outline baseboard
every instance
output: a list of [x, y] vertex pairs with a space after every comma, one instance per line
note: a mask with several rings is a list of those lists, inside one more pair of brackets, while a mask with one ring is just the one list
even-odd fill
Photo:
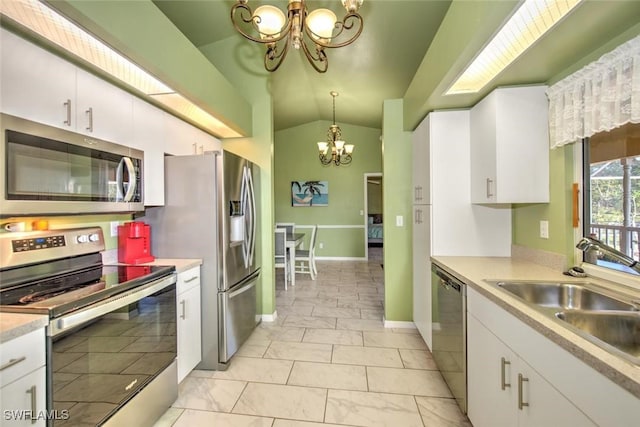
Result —
[[318, 261], [366, 261], [367, 259], [368, 258], [362, 257], [321, 257], [317, 256], [314, 258]]
[[275, 311], [271, 314], [263, 314], [262, 313], [261, 318], [263, 322], [275, 322], [277, 318], [277, 311]]
[[416, 329], [414, 322], [408, 321], [389, 321], [383, 318], [384, 328], [403, 329]]

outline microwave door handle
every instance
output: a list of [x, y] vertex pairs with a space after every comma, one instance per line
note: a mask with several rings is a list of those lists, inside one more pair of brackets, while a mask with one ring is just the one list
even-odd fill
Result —
[[130, 202], [135, 194], [137, 182], [138, 182], [137, 177], [137, 173], [135, 167], [131, 158], [127, 157], [123, 157], [122, 161], [123, 161], [127, 168], [129, 177], [129, 184], [125, 195], [123, 201], [126, 202]]
[[123, 201], [124, 198], [123, 193], [123, 179], [124, 181], [123, 175], [124, 159], [125, 158], [121, 159], [117, 167], [116, 172], [116, 201], [118, 202]]

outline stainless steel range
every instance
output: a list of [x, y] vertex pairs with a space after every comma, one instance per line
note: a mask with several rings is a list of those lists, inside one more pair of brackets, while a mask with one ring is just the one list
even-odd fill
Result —
[[[47, 409], [68, 413], [69, 419], [64, 421], [64, 426], [83, 425], [151, 425], [177, 399], [176, 344], [176, 276], [173, 266], [104, 266], [100, 252], [105, 249], [101, 228], [74, 229], [0, 234], [0, 311], [48, 315], [47, 340]], [[50, 420], [48, 425], [56, 425]]]

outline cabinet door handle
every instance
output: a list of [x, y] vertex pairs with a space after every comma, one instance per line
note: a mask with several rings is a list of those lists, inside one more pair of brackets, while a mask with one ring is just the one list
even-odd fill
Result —
[[529, 381], [529, 379], [525, 377], [520, 373], [518, 375], [518, 407], [520, 411], [524, 408], [522, 407], [528, 407], [529, 403], [523, 401], [523, 383]]
[[197, 279], [198, 279], [199, 276], [194, 276], [188, 279], [184, 280], [184, 283], [189, 283]]
[[415, 224], [420, 224], [422, 223], [422, 219], [421, 210], [420, 211], [419, 209], [415, 211]]
[[506, 383], [506, 375], [505, 371], [506, 369], [506, 365], [511, 365], [510, 361], [507, 361], [503, 356], [501, 359], [501, 389], [504, 390], [508, 387], [512, 387], [510, 383]]
[[36, 390], [37, 390], [35, 385], [33, 385], [25, 392], [31, 395], [30, 397], [31, 403], [31, 424], [36, 424], [38, 419], [37, 415], [37, 409]]
[[181, 319], [186, 319], [186, 302], [184, 299], [180, 301], [181, 307], [182, 312], [180, 316]]
[[62, 104], [66, 107], [66, 119], [64, 122], [65, 125], [70, 126], [71, 126], [71, 101], [70, 99], [66, 99], [68, 100]]
[[416, 201], [422, 201], [422, 186], [416, 186], [414, 190], [415, 200]]
[[2, 371], [23, 361], [26, 360], [26, 356], [24, 356], [17, 359], [11, 359], [6, 363], [4, 365], [0, 366], [0, 371]]
[[88, 125], [86, 128], [87, 131], [92, 132], [93, 132], [93, 112], [92, 107], [91, 107], [86, 110], [86, 114], [88, 115]]
[[489, 198], [490, 198], [494, 196], [492, 189], [493, 180], [489, 178], [487, 178], [486, 181], [486, 197]]

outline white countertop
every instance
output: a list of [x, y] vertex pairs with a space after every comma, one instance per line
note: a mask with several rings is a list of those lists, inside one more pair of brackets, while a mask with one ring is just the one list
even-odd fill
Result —
[[177, 273], [180, 273], [195, 267], [202, 265], [202, 259], [169, 259], [157, 258], [152, 262], [141, 265], [174, 265]]
[[3, 343], [31, 332], [44, 327], [48, 324], [48, 316], [44, 315], [25, 314], [17, 313], [8, 313], [2, 312], [0, 315], [0, 343]]
[[640, 399], [640, 367], [599, 347], [524, 303], [516, 297], [485, 282], [485, 280], [530, 280], [587, 281], [630, 294], [637, 298], [640, 297], [640, 291], [635, 290], [592, 277], [582, 278], [569, 277], [559, 272], [532, 262], [511, 258], [489, 257], [453, 257], [437, 256], [431, 258], [434, 263], [460, 279], [543, 335], [573, 354], [585, 363]]

